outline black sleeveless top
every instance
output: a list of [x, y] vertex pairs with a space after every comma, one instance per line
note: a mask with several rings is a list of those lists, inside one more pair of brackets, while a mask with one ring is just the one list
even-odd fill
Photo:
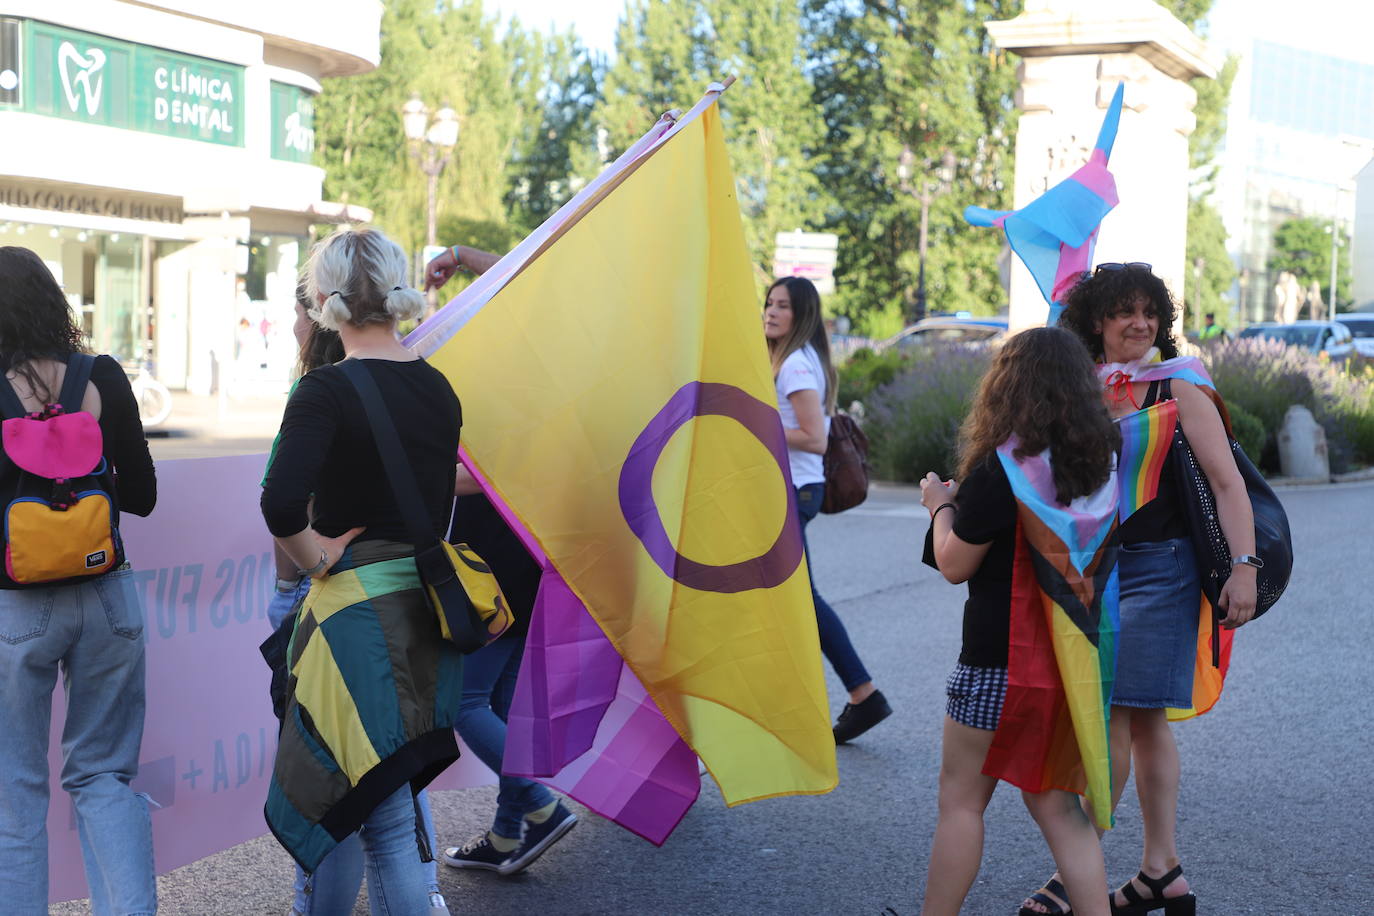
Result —
[[[1175, 465], [1171, 457], [1165, 461], [1161, 471], [1157, 497], [1137, 511], [1118, 529], [1122, 544], [1133, 544], [1189, 537], [1189, 532], [1181, 505], [1182, 493]], [[1141, 410], [1152, 406], [1160, 400], [1160, 381], [1152, 381], [1149, 385]]]

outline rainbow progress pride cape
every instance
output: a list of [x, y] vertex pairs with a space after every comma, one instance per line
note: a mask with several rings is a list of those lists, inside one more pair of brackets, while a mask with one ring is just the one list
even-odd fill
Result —
[[1105, 830], [1112, 825], [1110, 748], [1108, 726], [1119, 629], [1116, 526], [1118, 507], [1117, 481], [1114, 476], [1097, 492], [1065, 506], [1057, 502], [1049, 453], [1017, 459], [1014, 454], [1017, 443], [1014, 437], [996, 451], [1019, 507], [1013, 572], [1007, 694], [993, 742], [982, 771], [1033, 793], [1055, 788], [1087, 795], [1095, 821]]
[[1081, 273], [1091, 268], [1096, 237], [1101, 221], [1119, 202], [1114, 179], [1107, 166], [1117, 134], [1124, 92], [1124, 83], [1119, 83], [1109, 104], [1089, 161], [1071, 175], [1019, 210], [997, 211], [971, 205], [964, 210], [964, 217], [970, 225], [1002, 228], [1010, 246], [1027, 267], [1050, 307], [1047, 325], [1054, 326], [1062, 309], [1060, 299], [1077, 281]]
[[510, 717], [504, 772], [542, 779], [653, 842], [662, 843], [699, 794], [698, 757], [706, 764], [729, 805], [780, 795], [827, 793], [838, 781], [812, 601], [755, 286], [743, 232], [714, 87], [686, 117], [666, 118], [526, 240], [406, 340], [447, 376], [464, 401], [464, 459], [545, 570]]
[[[1119, 467], [1123, 521], [1157, 495], [1160, 475], [1166, 463], [1177, 423], [1177, 402], [1169, 399], [1116, 419], [1122, 435], [1122, 451]], [[1171, 708], [1166, 712], [1171, 721], [1184, 720], [1208, 712], [1220, 697], [1229, 665], [1234, 631], [1215, 627], [1215, 610], [1200, 590], [1196, 659], [1194, 667], [1192, 705], [1186, 709]], [[1130, 382], [1151, 382], [1172, 379], [1191, 383], [1206, 393], [1217, 406], [1229, 433], [1229, 420], [1226, 410], [1204, 365], [1196, 357], [1182, 356], [1163, 361], [1157, 348], [1153, 348], [1141, 359], [1133, 362], [1098, 365], [1098, 375], [1108, 389], [1117, 391], [1116, 398], [1126, 397]], [[1217, 640], [1217, 664], [1213, 665], [1213, 639]]]

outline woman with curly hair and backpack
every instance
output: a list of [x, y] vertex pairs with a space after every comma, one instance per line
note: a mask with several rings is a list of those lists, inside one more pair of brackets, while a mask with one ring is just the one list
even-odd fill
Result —
[[[0, 900], [6, 913], [46, 913], [48, 904], [47, 817], [49, 782], [47, 761], [52, 694], [60, 675], [68, 706], [62, 732], [62, 787], [70, 793], [94, 914], [151, 914], [157, 910], [150, 817], [147, 802], [129, 786], [137, 774], [145, 708], [145, 653], [142, 612], [117, 531], [120, 511], [147, 517], [156, 503], [155, 472], [128, 377], [114, 357], [89, 357], [71, 309], [46, 264], [28, 248], [1, 247], [0, 256], [0, 402], [6, 422], [0, 484], [6, 516], [6, 566], [0, 574], [0, 716], [5, 732], [0, 744], [0, 770], [6, 783], [0, 808]], [[106, 546], [84, 549], [73, 565], [59, 563], [61, 553], [93, 536]], [[67, 525], [97, 524], [101, 530], [72, 531]]]

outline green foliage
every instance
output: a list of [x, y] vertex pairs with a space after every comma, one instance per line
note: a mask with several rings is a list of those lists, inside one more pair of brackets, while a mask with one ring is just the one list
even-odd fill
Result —
[[878, 353], [868, 347], [857, 349], [837, 370], [838, 378], [837, 403], [843, 408], [855, 401], [865, 402], [876, 389], [890, 383], [909, 362], [909, 357], [895, 348]]
[[[1006, 0], [940, 0], [851, 3], [846, 0], [806, 0], [812, 81], [824, 114], [826, 134], [818, 165], [820, 179], [830, 198], [825, 227], [841, 236], [834, 309], [855, 318], [872, 310], [901, 309], [910, 317], [916, 299], [920, 210], [917, 194], [928, 181], [941, 189], [934, 172], [948, 152], [954, 159], [953, 192], [938, 196], [930, 208], [926, 285], [929, 310], [994, 314], [1006, 303], [996, 263], [1003, 244], [999, 234], [968, 226], [960, 216], [966, 204], [1009, 207], [1015, 116], [1012, 96], [1016, 86], [1016, 61], [994, 47], [983, 24], [989, 19], [1007, 19], [1019, 13], [1020, 3]], [[915, 155], [914, 173], [904, 190], [896, 172], [904, 144]]]
[[[1287, 220], [1276, 229], [1268, 268], [1273, 276], [1283, 271], [1293, 273], [1305, 289], [1315, 280], [1319, 284], [1324, 302], [1330, 303], [1331, 246], [1330, 223], [1305, 217]], [[1337, 280], [1337, 303], [1351, 304], [1350, 288], [1351, 282], [1350, 258], [1351, 238], [1343, 231], [1338, 241]]]
[[915, 483], [931, 470], [945, 477], [953, 476], [957, 463], [957, 441], [959, 428], [967, 414], [974, 394], [991, 358], [991, 349], [984, 347], [956, 347], [944, 348], [914, 362], [909, 369], [875, 392], [869, 400], [864, 429], [870, 439], [870, 457], [879, 478]]
[[[414, 92], [433, 108], [447, 103], [457, 112], [462, 130], [450, 161], [439, 180], [436, 194], [440, 244], [475, 244], [522, 237], [571, 195], [571, 151], [588, 145], [591, 131], [587, 115], [594, 100], [597, 64], [574, 38], [527, 31], [514, 21], [502, 30], [496, 16], [485, 13], [480, 0], [388, 0], [382, 20], [382, 64], [370, 74], [327, 81], [317, 101], [317, 162], [326, 169], [326, 197], [372, 208], [375, 223], [412, 252], [425, 243], [427, 180], [407, 149], [399, 109]], [[448, 235], [478, 226], [479, 236]]]
[[1262, 454], [1268, 439], [1268, 433], [1262, 421], [1237, 404], [1228, 404], [1228, 410], [1232, 423], [1232, 431], [1236, 440], [1244, 451], [1253, 461], [1257, 461]]
[[[1204, 199], [1194, 199], [1189, 201], [1188, 220], [1186, 294], [1183, 298], [1187, 305], [1185, 321], [1197, 331], [1205, 325], [1204, 316], [1210, 312], [1215, 313], [1220, 324], [1225, 325], [1231, 309], [1224, 298], [1236, 276], [1236, 269], [1226, 249], [1227, 234], [1219, 212]], [[1202, 265], [1200, 283], [1197, 268], [1200, 260]]]

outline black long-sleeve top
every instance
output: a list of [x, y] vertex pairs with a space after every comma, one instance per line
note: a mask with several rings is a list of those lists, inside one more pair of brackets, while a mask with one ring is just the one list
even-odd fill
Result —
[[[294, 535], [313, 523], [306, 510], [313, 493], [314, 529], [327, 537], [336, 537], [357, 526], [366, 528], [357, 540], [387, 539], [411, 543], [410, 532], [393, 496], [365, 412], [355, 388], [339, 367], [324, 365], [303, 377], [289, 400], [282, 422], [277, 451], [264, 483], [260, 505], [270, 533], [281, 538]], [[406, 362], [364, 359], [387, 407], [429, 513], [429, 527], [437, 538], [447, 533], [452, 508], [461, 416], [460, 403], [444, 375], [422, 360]]]

